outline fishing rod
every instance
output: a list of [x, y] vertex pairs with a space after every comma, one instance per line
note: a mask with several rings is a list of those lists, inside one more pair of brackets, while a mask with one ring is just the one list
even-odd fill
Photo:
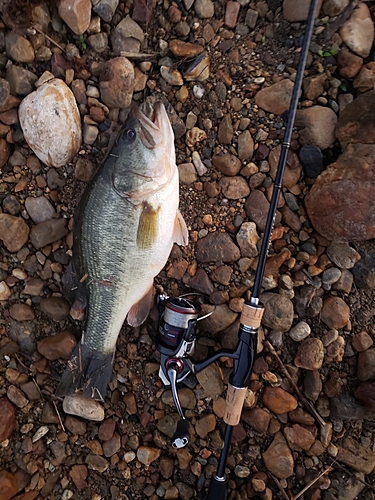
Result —
[[190, 357], [194, 350], [196, 338], [196, 328], [199, 318], [201, 307], [194, 294], [173, 298], [159, 296], [157, 303], [161, 314], [156, 334], [155, 343], [161, 355], [159, 375], [165, 385], [170, 386], [176, 408], [181, 418], [177, 425], [176, 431], [172, 439], [172, 444], [176, 449], [187, 445], [189, 441], [189, 423], [182, 411], [177, 392], [177, 384], [187, 379], [189, 375], [198, 373], [220, 357], [228, 357], [233, 359], [233, 373], [227, 390], [226, 407], [223, 419], [225, 423], [224, 440], [216, 474], [211, 479], [206, 500], [225, 500], [227, 491], [227, 483], [225, 475], [225, 468], [234, 427], [239, 423], [248, 385], [248, 381], [253, 368], [257, 349], [257, 336], [264, 310], [264, 306], [259, 299], [266, 261], [285, 169], [306, 61], [313, 28], [317, 0], [311, 0], [300, 58], [293, 89], [288, 118], [264, 233], [251, 298], [245, 301], [240, 319], [239, 340], [235, 350], [220, 350], [204, 361], [196, 363]]

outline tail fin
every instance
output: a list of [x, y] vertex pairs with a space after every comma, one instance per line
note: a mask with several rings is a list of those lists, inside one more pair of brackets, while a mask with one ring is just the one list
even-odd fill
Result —
[[77, 392], [81, 392], [88, 397], [98, 401], [104, 401], [105, 395], [112, 375], [114, 358], [114, 352], [106, 354], [101, 353], [89, 347], [80, 341], [75, 348], [69, 361], [56, 391], [56, 395], [62, 397], [73, 394]]

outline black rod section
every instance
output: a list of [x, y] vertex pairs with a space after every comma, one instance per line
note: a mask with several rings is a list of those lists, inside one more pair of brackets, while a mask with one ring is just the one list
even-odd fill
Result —
[[294, 123], [306, 62], [314, 24], [314, 16], [316, 5], [316, 0], [311, 0], [305, 34], [301, 51], [300, 58], [293, 89], [286, 128], [274, 186], [269, 209], [258, 262], [252, 294], [253, 301], [259, 299], [260, 292], [268, 251], [276, 214], [278, 202], [282, 186], [282, 181], [284, 174]]

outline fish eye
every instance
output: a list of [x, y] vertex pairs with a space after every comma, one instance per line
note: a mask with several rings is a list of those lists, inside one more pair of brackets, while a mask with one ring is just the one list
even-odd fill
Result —
[[123, 134], [124, 138], [128, 140], [129, 142], [133, 142], [135, 140], [136, 136], [136, 131], [133, 129], [126, 129]]

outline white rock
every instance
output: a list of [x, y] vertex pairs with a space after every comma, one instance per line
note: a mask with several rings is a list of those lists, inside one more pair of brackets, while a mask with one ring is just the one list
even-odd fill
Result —
[[74, 415], [88, 420], [97, 421], [102, 421], [104, 418], [104, 408], [96, 401], [83, 395], [83, 394], [76, 393], [72, 395], [65, 397], [63, 403], [63, 409], [65, 413]]
[[30, 147], [42, 162], [51, 167], [59, 167], [69, 163], [78, 152], [82, 141], [81, 121], [74, 95], [67, 85], [60, 79], [55, 78], [43, 84], [36, 90], [23, 99], [19, 107], [19, 116], [20, 124], [27, 142]]
[[343, 40], [350, 49], [361, 57], [368, 57], [374, 40], [374, 26], [368, 6], [364, 3], [360, 3], [358, 7], [344, 24], [340, 31], [340, 35]]
[[292, 339], [297, 342], [301, 341], [310, 335], [311, 331], [310, 327], [306, 322], [302, 321], [301, 321], [291, 329], [289, 334]]

